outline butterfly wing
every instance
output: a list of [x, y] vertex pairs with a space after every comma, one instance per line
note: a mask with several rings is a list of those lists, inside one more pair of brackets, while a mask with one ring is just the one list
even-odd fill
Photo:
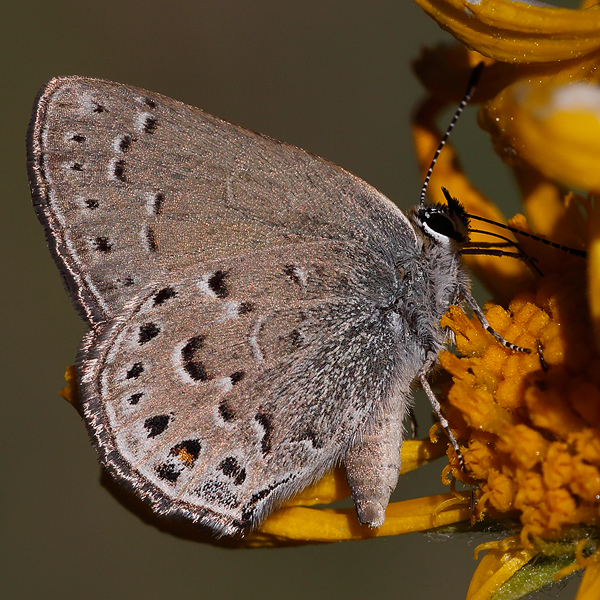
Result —
[[86, 421], [105, 467], [162, 515], [185, 517], [221, 535], [241, 534], [259, 522], [272, 509], [331, 469], [370, 421], [398, 398], [398, 316], [389, 308], [398, 285], [395, 268], [368, 249], [343, 241], [312, 241], [239, 254], [233, 259], [220, 259], [176, 271], [132, 298], [115, 318], [88, 337], [81, 354], [81, 379]]
[[33, 199], [39, 217], [46, 228], [47, 238], [77, 310], [93, 326], [118, 313], [127, 302], [158, 277], [174, 269], [276, 245], [317, 240], [351, 241], [379, 254], [415, 245], [415, 234], [405, 217], [392, 203], [367, 184], [341, 168], [301, 150], [217, 119], [199, 110], [149, 91], [100, 80], [70, 77], [51, 80], [39, 93], [28, 134], [28, 167]]

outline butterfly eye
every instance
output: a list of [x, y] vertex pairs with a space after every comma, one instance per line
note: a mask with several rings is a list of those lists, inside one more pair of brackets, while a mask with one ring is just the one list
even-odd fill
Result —
[[451, 239], [455, 239], [457, 235], [456, 229], [453, 222], [445, 215], [437, 213], [433, 213], [428, 216], [424, 224], [434, 232]]

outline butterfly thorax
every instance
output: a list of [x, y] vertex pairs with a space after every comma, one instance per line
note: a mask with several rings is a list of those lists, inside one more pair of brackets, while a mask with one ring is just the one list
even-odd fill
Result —
[[[460, 304], [462, 294], [470, 289], [470, 279], [462, 264], [459, 252], [461, 245], [468, 241], [468, 220], [461, 205], [457, 203], [450, 206], [440, 205], [425, 205], [416, 207], [408, 214], [417, 236], [417, 254], [409, 270], [405, 270], [405, 278], [408, 273], [411, 279], [411, 288], [406, 305], [407, 315], [414, 325], [413, 333], [425, 353], [432, 351], [437, 354], [446, 341], [446, 336], [440, 326], [440, 319], [452, 304]], [[411, 301], [412, 297], [419, 300], [415, 303]]]

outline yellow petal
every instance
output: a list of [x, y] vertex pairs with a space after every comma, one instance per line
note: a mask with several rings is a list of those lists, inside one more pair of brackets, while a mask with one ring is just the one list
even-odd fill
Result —
[[568, 245], [575, 245], [573, 241], [564, 240], [564, 230], [563, 221], [566, 211], [564, 200], [564, 190], [555, 182], [545, 177], [540, 173], [527, 165], [515, 169], [515, 174], [523, 195], [522, 200], [528, 222], [532, 230], [538, 235], [546, 236], [556, 242]]
[[588, 246], [588, 299], [590, 311], [590, 317], [594, 328], [596, 344], [596, 348], [600, 350], [600, 211], [594, 211], [590, 216], [590, 228]]
[[573, 10], [560, 8], [532, 6], [524, 2], [513, 2], [509, 0], [482, 0], [478, 1], [456, 0], [415, 0], [419, 5], [444, 29], [470, 48], [497, 60], [515, 64], [537, 62], [562, 61], [582, 56], [600, 49], [600, 11], [594, 7], [587, 10]]
[[76, 367], [71, 365], [67, 367], [64, 376], [67, 385], [58, 393], [74, 407], [81, 416], [82, 414], [82, 409], [77, 388], [77, 378]]
[[[599, 58], [595, 57], [573, 61], [556, 72], [528, 70], [522, 74], [492, 100], [486, 103], [480, 112], [480, 125], [490, 133], [496, 149], [505, 162], [517, 169], [532, 167], [548, 178], [584, 190], [600, 189], [600, 92], [597, 87], [600, 80]], [[519, 177], [522, 189], [535, 186], [535, 182], [527, 182], [530, 173], [526, 172]]]
[[[308, 487], [288, 502], [285, 506], [309, 506], [317, 504], [327, 504], [348, 497], [351, 493], [346, 481], [345, 470], [341, 467], [327, 474], [319, 481], [313, 485]], [[407, 440], [403, 442], [401, 450], [401, 466], [400, 475], [407, 473], [444, 455], [446, 451], [446, 445], [441, 443], [434, 444], [428, 439], [423, 440]]]
[[400, 476], [428, 463], [444, 455], [446, 450], [446, 445], [441, 443], [433, 443], [428, 439], [423, 440], [407, 440], [403, 442], [401, 450], [401, 463]]
[[575, 600], [597, 600], [598, 598], [600, 587], [600, 561], [593, 561], [585, 569], [584, 575]]
[[466, 600], [487, 600], [517, 571], [533, 558], [538, 550], [530, 549], [523, 549], [506, 551], [501, 549], [490, 549], [480, 562], [472, 578], [467, 594]]
[[596, 84], [580, 82], [555, 87], [543, 86], [527, 86], [513, 88], [514, 112], [510, 111], [514, 117], [516, 138], [520, 156], [546, 176], [573, 187], [585, 190], [600, 190], [600, 90]]
[[470, 519], [470, 507], [465, 504], [455, 504], [446, 510], [436, 512], [436, 508], [443, 502], [455, 497], [452, 493], [433, 496], [393, 503], [387, 507], [385, 524], [377, 530], [359, 524], [354, 509], [318, 509], [302, 507], [285, 507], [275, 512], [261, 525], [256, 533], [250, 535], [242, 542], [246, 545], [271, 545], [297, 543], [333, 542], [347, 540], [357, 540], [426, 530]]
[[351, 494], [346, 479], [345, 471], [342, 467], [338, 467], [324, 476], [316, 483], [310, 486], [292, 498], [286, 505], [287, 507], [296, 506], [309, 506], [317, 504], [327, 504], [347, 497]]
[[75, 405], [75, 399], [77, 394], [76, 381], [76, 367], [71, 365], [67, 367], [65, 371], [64, 378], [67, 384], [59, 393], [62, 397], [70, 403]]

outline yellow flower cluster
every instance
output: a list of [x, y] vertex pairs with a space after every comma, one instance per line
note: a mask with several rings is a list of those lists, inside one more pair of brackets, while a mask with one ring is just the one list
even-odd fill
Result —
[[441, 365], [452, 374], [454, 382], [448, 393], [448, 417], [460, 439], [465, 441], [463, 454], [467, 467], [468, 477], [460, 471], [456, 457], [451, 462], [454, 477], [480, 487], [479, 510], [491, 509], [495, 515], [516, 511], [523, 525], [522, 540], [524, 546], [530, 546], [529, 535], [553, 538], [567, 525], [600, 524], [600, 365], [588, 319], [584, 270], [575, 264], [568, 270], [545, 276], [537, 285], [517, 295], [509, 305], [508, 311], [495, 304], [487, 312], [487, 317], [494, 329], [513, 342], [542, 352], [516, 353], [504, 348], [474, 320], [470, 320], [457, 307], [444, 317], [442, 324], [455, 331], [460, 358], [446, 351], [440, 357]]

